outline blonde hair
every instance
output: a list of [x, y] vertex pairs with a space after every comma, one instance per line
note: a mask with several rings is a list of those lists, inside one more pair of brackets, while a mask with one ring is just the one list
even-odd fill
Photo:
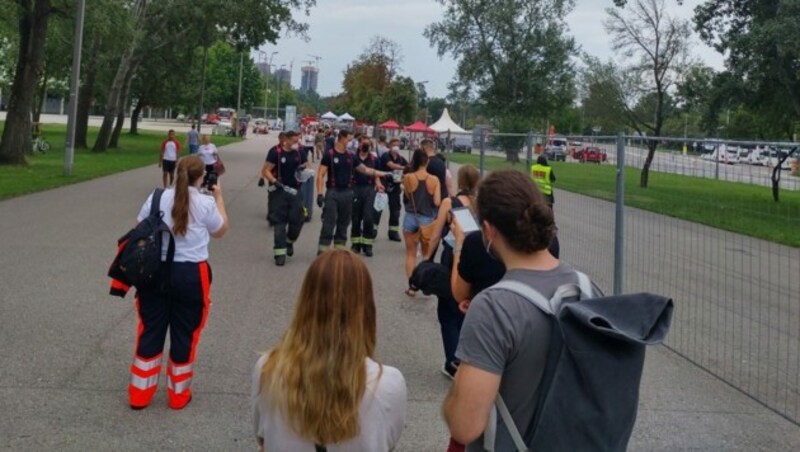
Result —
[[367, 266], [353, 253], [342, 249], [322, 253], [311, 265], [306, 273], [291, 324], [278, 345], [271, 352], [261, 371], [260, 393], [268, 392], [273, 402], [272, 407], [280, 410], [293, 430], [301, 436], [318, 444], [334, 444], [356, 437], [359, 433], [359, 407], [366, 388], [366, 358], [373, 356], [376, 344], [376, 312], [371, 278]]
[[180, 159], [177, 166], [177, 177], [175, 183], [175, 193], [174, 202], [171, 214], [173, 219], [173, 234], [182, 236], [186, 234], [188, 228], [189, 218], [189, 186], [193, 184], [204, 175], [205, 167], [201, 159], [197, 156], [187, 156]]

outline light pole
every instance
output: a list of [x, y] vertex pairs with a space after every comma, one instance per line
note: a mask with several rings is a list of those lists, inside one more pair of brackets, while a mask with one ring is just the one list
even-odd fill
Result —
[[[279, 116], [279, 111], [280, 89], [280, 77], [277, 76], [277, 69], [276, 71], [276, 86], [277, 84], [276, 93], [276, 125], [278, 124]], [[280, 66], [281, 69], [285, 67], [286, 65], [284, 64]]]
[[263, 58], [265, 63], [267, 63], [267, 68], [265, 76], [265, 83], [264, 106], [264, 118], [267, 119], [268, 115], [268, 91], [269, 93], [268, 84], [268, 77], [270, 69], [273, 65], [272, 64], [272, 60], [275, 55], [279, 53], [278, 51], [274, 51], [267, 60], [267, 52], [259, 51], [259, 53]]
[[85, 11], [85, 0], [79, 0], [76, 18], [74, 41], [74, 49], [70, 89], [70, 100], [68, 116], [67, 135], [64, 160], [64, 167], [63, 171], [66, 176], [71, 175], [74, 159], [74, 150], [75, 134], [77, 114], [77, 106], [80, 77], [80, 70], [82, 50], [83, 30], [83, 26]]
[[243, 62], [243, 55], [244, 55], [243, 51], [240, 51], [240, 62], [239, 73], [238, 86], [237, 109], [236, 114], [239, 115], [240, 113], [241, 102], [242, 88], [242, 84]]

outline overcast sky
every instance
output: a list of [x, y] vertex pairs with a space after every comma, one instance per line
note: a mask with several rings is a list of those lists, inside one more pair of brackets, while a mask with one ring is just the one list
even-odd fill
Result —
[[[283, 38], [274, 46], [265, 46], [260, 49], [269, 53], [278, 50], [272, 64], [291, 66], [293, 61], [292, 85], [298, 87], [300, 83], [300, 67], [312, 59], [308, 54], [321, 56], [318, 92], [324, 96], [340, 92], [343, 70], [363, 49], [374, 35], [382, 35], [396, 42], [401, 46], [404, 59], [401, 68], [403, 74], [417, 81], [428, 81], [426, 88], [430, 96], [444, 97], [448, 94], [447, 85], [453, 78], [455, 66], [454, 60], [448, 56], [440, 59], [422, 34], [428, 24], [439, 21], [445, 9], [435, 0], [317, 0], [317, 6], [312, 9], [309, 16], [299, 19], [309, 24], [308, 42], [295, 38]], [[613, 56], [610, 47], [610, 40], [603, 27], [605, 8], [613, 5], [613, 0], [577, 0], [575, 8], [567, 19], [571, 34], [584, 52], [607, 59]], [[722, 67], [722, 56], [704, 45], [695, 36], [694, 55], [716, 69]], [[687, 18], [691, 17], [693, 8], [702, 0], [685, 0], [683, 6], [678, 6], [676, 0], [666, 0], [671, 14]]]

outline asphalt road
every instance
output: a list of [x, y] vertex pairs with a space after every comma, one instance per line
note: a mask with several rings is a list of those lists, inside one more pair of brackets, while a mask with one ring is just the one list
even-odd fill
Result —
[[[254, 450], [249, 406], [250, 374], [258, 354], [275, 343], [288, 323], [303, 273], [315, 255], [320, 217], [305, 226], [295, 255], [283, 269], [272, 265], [271, 232], [264, 221], [266, 192], [255, 186], [268, 138], [260, 137], [221, 149], [228, 171], [222, 180], [232, 228], [227, 236], [210, 247], [214, 271], [213, 304], [197, 357], [193, 401], [183, 412], [168, 410], [163, 385], [151, 408], [134, 412], [127, 407], [126, 388], [136, 321], [131, 295], [125, 300], [109, 297], [106, 273], [117, 238], [132, 226], [140, 205], [161, 177], [154, 166], [0, 202], [1, 251], [0, 344], [0, 450]], [[639, 417], [630, 450], [800, 450], [800, 429], [664, 348], [653, 348], [648, 355], [642, 387]], [[433, 299], [422, 297], [409, 301], [403, 294], [403, 245], [387, 242], [384, 223], [370, 264], [378, 306], [378, 360], [401, 369], [409, 386], [408, 422], [398, 449], [404, 451], [444, 451], [448, 438], [438, 410], [450, 383], [438, 371], [443, 360]], [[612, 258], [604, 252], [566, 246], [565, 258], [595, 275], [608, 291], [607, 281], [595, 262], [608, 266]], [[608, 238], [608, 224], [563, 216], [560, 220], [563, 240], [569, 243], [579, 234]], [[558, 193], [558, 210], [570, 199]]]

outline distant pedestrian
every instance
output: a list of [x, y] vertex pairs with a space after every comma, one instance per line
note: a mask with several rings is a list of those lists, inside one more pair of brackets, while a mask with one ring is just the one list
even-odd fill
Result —
[[311, 264], [303, 280], [292, 321], [276, 347], [264, 354], [256, 363], [252, 378], [252, 399], [256, 440], [262, 451], [390, 451], [396, 447], [406, 421], [407, 390], [405, 380], [398, 369], [375, 362], [377, 330], [376, 311], [372, 281], [366, 264], [354, 254], [344, 250], [325, 252]]
[[[159, 205], [163, 220], [174, 234], [174, 259], [167, 273], [170, 279], [152, 287], [139, 288], [136, 297], [136, 310], [139, 323], [134, 356], [128, 388], [130, 408], [142, 409], [148, 406], [157, 390], [167, 332], [171, 335], [167, 373], [168, 406], [173, 409], [183, 409], [192, 399], [191, 385], [194, 372], [193, 368], [200, 336], [209, 312], [212, 274], [208, 261], [208, 245], [211, 237], [220, 239], [228, 229], [228, 221], [220, 184], [211, 187], [212, 196], [202, 194], [199, 189], [203, 179], [204, 165], [198, 156], [188, 156], [181, 159], [177, 166], [178, 176], [174, 187], [163, 191]], [[140, 209], [137, 220], [142, 221], [150, 214], [152, 194]], [[169, 240], [164, 240], [162, 252], [162, 263], [167, 261]]]
[[[389, 240], [398, 242], [402, 241], [400, 234], [400, 224], [402, 185], [401, 172], [407, 167], [408, 163], [406, 159], [400, 154], [400, 140], [394, 137], [389, 144], [389, 150], [380, 159], [379, 170], [392, 174], [384, 177], [383, 183], [389, 199], [388, 207], [389, 209], [389, 217], [388, 236]], [[381, 211], [376, 212], [375, 229], [377, 231], [382, 215]]]
[[378, 142], [376, 147], [376, 151], [378, 158], [380, 158], [389, 151], [389, 147], [386, 140], [387, 140], [386, 136], [382, 135], [380, 136], [379, 137]]
[[171, 129], [168, 132], [168, 138], [162, 142], [161, 147], [159, 163], [159, 168], [162, 168], [162, 181], [165, 188], [170, 187], [174, 183], [175, 177], [176, 164], [179, 156], [181, 146], [179, 141], [175, 137], [175, 131]]
[[195, 124], [192, 124], [191, 129], [187, 135], [187, 139], [189, 150], [190, 155], [197, 153], [199, 148], [200, 140], [200, 135], [197, 129]]
[[536, 184], [539, 190], [545, 197], [549, 206], [552, 210], [554, 204], [553, 189], [552, 184], [556, 181], [556, 177], [545, 156], [540, 154], [535, 164], [531, 166], [531, 178]]
[[324, 151], [325, 135], [322, 129], [318, 128], [315, 134], [314, 143], [314, 160], [316, 161], [320, 160]]
[[[406, 245], [406, 257], [405, 261], [406, 281], [410, 278], [415, 267], [418, 250], [421, 250], [423, 256], [428, 255], [432, 244], [424, 237], [422, 229], [427, 226], [431, 225], [434, 221], [438, 207], [441, 202], [439, 180], [428, 172], [426, 168], [429, 162], [429, 157], [423, 150], [417, 149], [413, 154], [408, 174], [404, 175], [403, 180], [405, 207], [405, 214], [403, 222], [403, 233]], [[412, 297], [416, 295], [416, 289], [409, 287], [405, 292], [407, 296]]]
[[437, 158], [437, 152], [433, 140], [426, 138], [421, 141], [422, 149], [428, 157], [427, 172], [436, 177], [439, 181], [440, 195], [441, 199], [445, 199], [451, 195], [449, 188], [446, 163], [443, 157]]
[[219, 160], [218, 148], [212, 143], [208, 134], [202, 134], [201, 139], [202, 144], [196, 152], [203, 162], [205, 166], [206, 175], [215, 172], [215, 163]]

